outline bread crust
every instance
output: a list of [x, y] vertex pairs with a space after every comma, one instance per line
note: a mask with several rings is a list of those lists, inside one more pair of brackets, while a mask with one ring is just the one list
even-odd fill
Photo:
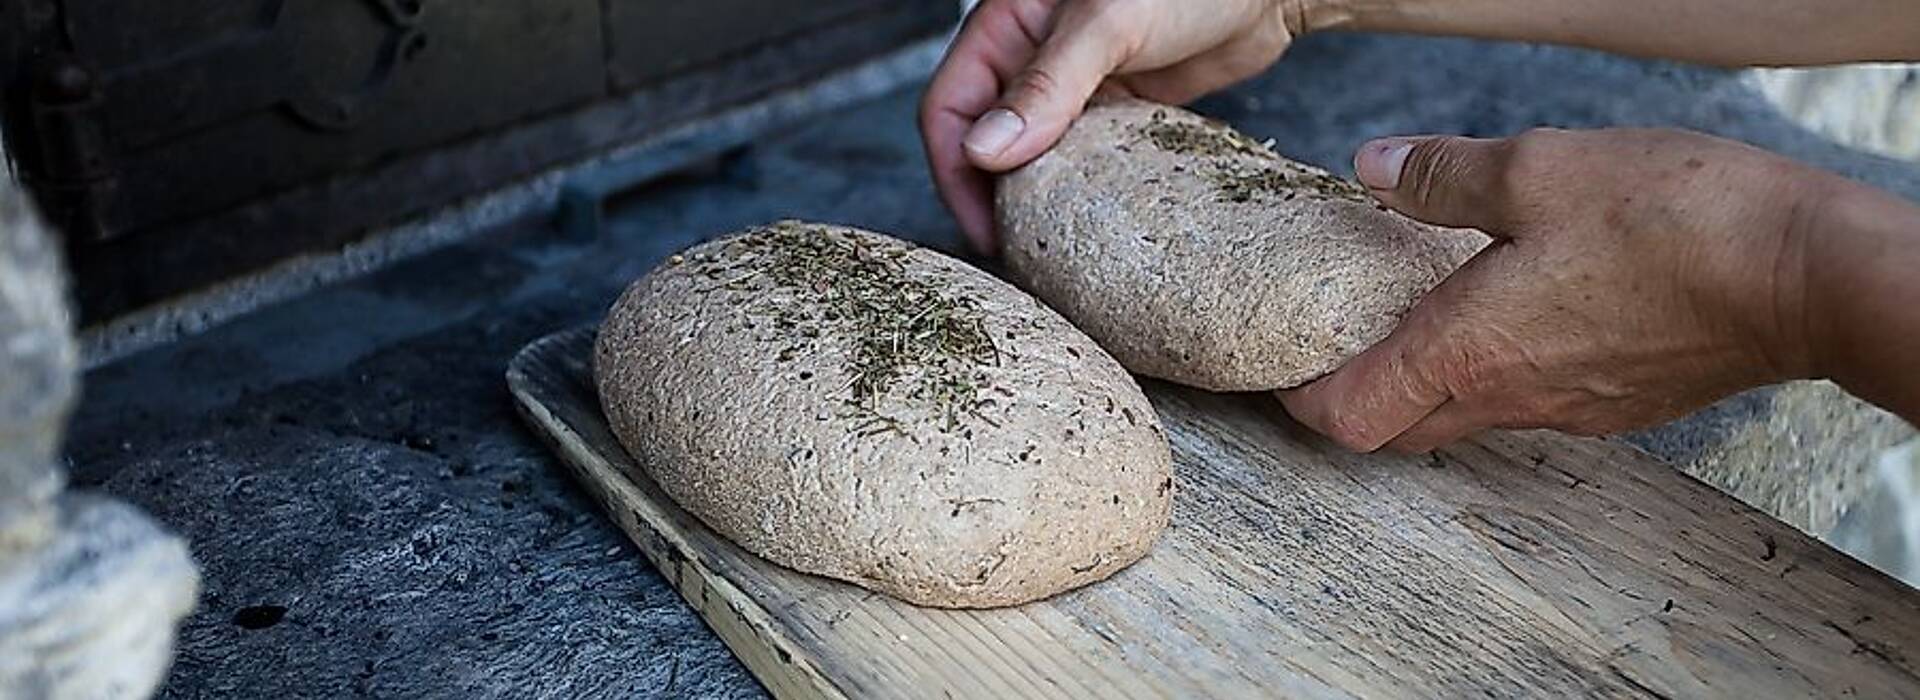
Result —
[[1137, 100], [1124, 100], [1092, 106], [1052, 151], [1000, 180], [997, 193], [998, 222], [1007, 264], [1021, 284], [1068, 318], [1134, 372], [1214, 391], [1252, 391], [1294, 387], [1321, 376], [1388, 335], [1414, 303], [1490, 240], [1478, 232], [1429, 226], [1384, 209], [1358, 185], [1284, 158], [1227, 127], [1179, 109]]
[[[991, 608], [1038, 599], [1106, 578], [1143, 556], [1168, 522], [1172, 492], [1170, 450], [1153, 410], [1131, 375], [1069, 322], [1018, 289], [945, 255], [859, 229], [784, 222], [696, 246], [635, 282], [615, 305], [597, 337], [594, 366], [603, 406], [619, 441], [674, 500], [722, 535], [768, 560], [805, 572], [843, 579], [920, 605]], [[875, 383], [875, 352], [892, 352], [892, 341], [863, 350], [879, 323], [925, 324], [911, 314], [876, 317], [846, 299], [847, 290], [876, 282], [900, 293], [876, 301], [948, 316], [949, 324], [924, 328], [978, 342], [973, 326], [992, 340], [991, 356], [950, 354], [950, 346], [922, 346]], [[815, 245], [805, 260], [780, 256], [785, 245]], [[882, 261], [877, 273], [859, 266]]]

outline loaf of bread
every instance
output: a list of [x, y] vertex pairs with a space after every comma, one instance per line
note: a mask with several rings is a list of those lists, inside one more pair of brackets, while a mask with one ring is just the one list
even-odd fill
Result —
[[1216, 391], [1267, 390], [1297, 386], [1329, 372], [1388, 334], [1413, 304], [1488, 242], [1481, 233], [1428, 226], [1383, 209], [1357, 184], [1277, 155], [1265, 145], [1181, 109], [1127, 99], [1094, 106], [1072, 127], [1054, 150], [1000, 180], [997, 193], [998, 224], [1008, 265], [1022, 284], [1067, 317], [1136, 373]]
[[673, 258], [632, 285], [614, 307], [598, 335], [594, 364], [601, 400], [618, 440], [669, 496], [705, 523], [751, 552], [800, 571], [842, 579], [922, 605], [979, 608], [1023, 603], [1103, 579], [1142, 557], [1169, 520], [1172, 485], [1169, 446], [1153, 410], [1133, 378], [1094, 342], [1028, 294], [956, 260], [882, 235], [843, 227], [784, 222], [703, 244]]

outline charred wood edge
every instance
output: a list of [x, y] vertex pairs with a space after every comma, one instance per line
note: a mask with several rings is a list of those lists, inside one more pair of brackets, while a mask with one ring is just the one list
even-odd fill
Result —
[[552, 168], [502, 188], [471, 197], [411, 221], [378, 231], [335, 251], [294, 256], [270, 267], [82, 329], [80, 336], [84, 366], [94, 368], [151, 347], [204, 331], [248, 312], [333, 283], [364, 275], [405, 259], [424, 254], [511, 223], [547, 213], [557, 204], [563, 185], [576, 175], [615, 163], [646, 160], [660, 161], [662, 172], [707, 158], [746, 143], [774, 126], [872, 98], [929, 74], [943, 49], [944, 37], [922, 40], [859, 65], [665, 131], [593, 158]]

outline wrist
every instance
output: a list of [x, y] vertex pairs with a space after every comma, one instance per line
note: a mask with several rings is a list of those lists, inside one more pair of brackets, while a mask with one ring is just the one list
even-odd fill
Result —
[[1364, 17], [1371, 15], [1393, 0], [1271, 0], [1276, 6], [1292, 36], [1297, 37], [1310, 33], [1338, 29], [1360, 29]]
[[1761, 287], [1748, 289], [1749, 299], [1765, 309], [1759, 316], [1771, 333], [1758, 339], [1769, 362], [1772, 382], [1820, 377], [1823, 362], [1815, 342], [1821, 337], [1819, 304], [1826, 300], [1812, 297], [1819, 285], [1813, 278], [1821, 233], [1828, 228], [1832, 202], [1847, 182], [1817, 170], [1795, 166], [1800, 175], [1782, 191], [1765, 195], [1784, 206], [1776, 232], [1764, 242], [1771, 250], [1749, 251], [1749, 259], [1756, 261], [1755, 274], [1767, 281]]
[[1832, 378], [1847, 361], [1842, 356], [1846, 343], [1835, 342], [1849, 323], [1833, 315], [1840, 310], [1836, 294], [1843, 293], [1842, 271], [1857, 265], [1855, 250], [1863, 241], [1849, 233], [1849, 183], [1831, 183], [1819, 189], [1796, 208], [1799, 213], [1791, 229], [1791, 236], [1802, 251], [1805, 262], [1802, 278], [1804, 287], [1805, 312], [1803, 331], [1807, 350], [1809, 377]]
[[1333, 30], [1481, 37], [1497, 35], [1506, 10], [1502, 5], [1458, 0], [1278, 0], [1295, 6], [1305, 32]]
[[1920, 326], [1920, 277], [1912, 272], [1920, 267], [1920, 209], [1898, 197], [1837, 176], [1828, 176], [1829, 183], [1817, 191], [1817, 199], [1803, 207], [1806, 214], [1796, 227], [1805, 250], [1806, 334], [1811, 377], [1829, 378], [1870, 399], [1888, 370], [1911, 375], [1911, 366], [1902, 368], [1904, 355], [1913, 351], [1915, 326]]
[[1820, 258], [1836, 212], [1845, 207], [1839, 199], [1854, 182], [1771, 155], [1751, 160], [1722, 156], [1733, 176], [1724, 192], [1741, 194], [1723, 202], [1723, 214], [1713, 216], [1690, 254], [1679, 254], [1681, 283], [1695, 302], [1696, 322], [1727, 343], [1726, 366], [1741, 385], [1758, 385], [1823, 376], [1827, 316], [1823, 312], [1827, 289], [1818, 277], [1832, 262]]

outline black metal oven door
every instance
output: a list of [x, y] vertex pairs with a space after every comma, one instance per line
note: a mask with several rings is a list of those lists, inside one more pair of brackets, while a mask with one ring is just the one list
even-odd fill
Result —
[[950, 27], [959, 7], [950, 0], [0, 0], [0, 78], [8, 149], [48, 215], [67, 236], [84, 319], [95, 321], [308, 251], [336, 248], [376, 227], [825, 73]]
[[42, 132], [79, 130], [104, 136], [93, 178], [111, 178], [111, 191], [102, 193], [95, 236], [107, 238], [232, 207], [255, 197], [600, 97], [606, 84], [598, 0], [179, 0], [140, 3], [123, 0], [64, 0], [64, 26], [71, 45], [41, 71], [69, 71], [85, 77], [88, 109], [41, 111]]

